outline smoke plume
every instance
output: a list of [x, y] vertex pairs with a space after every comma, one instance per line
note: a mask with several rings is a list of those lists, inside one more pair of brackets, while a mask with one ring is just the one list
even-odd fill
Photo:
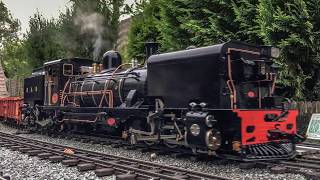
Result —
[[78, 13], [78, 17], [77, 15], [75, 19], [75, 24], [79, 26], [80, 26], [82, 35], [83, 34], [91, 34], [93, 35], [93, 39], [92, 40], [94, 44], [93, 59], [96, 61], [98, 61], [100, 53], [102, 47], [104, 42], [103, 41], [102, 35], [104, 31], [103, 23], [104, 19], [105, 18], [101, 15], [97, 13], [91, 13], [93, 14], [85, 13]]

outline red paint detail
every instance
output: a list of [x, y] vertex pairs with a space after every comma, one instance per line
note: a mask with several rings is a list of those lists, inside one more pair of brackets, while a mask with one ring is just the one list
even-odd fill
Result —
[[247, 94], [249, 98], [254, 98], [255, 97], [255, 93], [253, 91], [249, 91]]
[[107, 124], [110, 126], [114, 126], [116, 123], [116, 119], [115, 119], [111, 117], [107, 119]]
[[58, 98], [59, 98], [57, 93], [53, 93], [53, 94], [51, 98], [52, 103], [55, 104], [58, 102]]
[[[268, 137], [268, 130], [270, 130], [279, 129], [279, 130], [289, 134], [296, 134], [297, 130], [296, 129], [296, 119], [298, 115], [298, 110], [289, 110], [289, 112], [287, 116], [283, 118], [280, 119], [280, 121], [274, 122], [265, 122], [264, 118], [266, 114], [274, 114], [279, 115], [281, 114], [281, 110], [240, 110], [236, 109], [238, 110], [233, 110], [241, 120], [241, 131], [242, 137], [241, 142], [242, 140], [242, 145], [246, 145], [255, 144], [265, 143], [273, 141], [279, 141], [277, 140], [269, 140]], [[253, 126], [255, 127], [253, 132], [249, 133], [247, 131], [247, 127], [249, 126]], [[288, 130], [287, 128], [287, 124], [291, 124], [293, 125], [292, 129]], [[251, 138], [252, 138], [255, 137], [254, 141], [248, 142], [246, 141]]]

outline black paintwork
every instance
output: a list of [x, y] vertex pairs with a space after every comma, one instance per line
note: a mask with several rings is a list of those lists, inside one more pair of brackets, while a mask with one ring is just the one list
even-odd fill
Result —
[[[228, 89], [226, 84], [227, 76], [227, 48], [239, 48], [259, 52], [259, 47], [237, 42], [230, 42], [228, 43], [220, 44], [211, 46], [175, 52], [156, 55], [151, 56], [148, 60], [148, 95], [150, 96], [163, 98], [166, 107], [175, 108], [188, 107], [189, 102], [205, 102], [209, 104], [209, 107], [221, 109], [230, 108], [229, 95]], [[233, 53], [234, 63], [239, 64], [239, 58], [250, 59], [258, 59], [260, 56], [254, 56], [243, 53]], [[237, 74], [232, 77], [237, 78], [242, 77], [243, 69], [239, 66], [234, 68]]]
[[33, 106], [36, 104], [41, 105], [43, 105], [44, 97], [44, 78], [45, 78], [44, 74], [44, 70], [41, 68], [32, 73], [32, 75], [24, 80], [24, 102]]
[[121, 65], [122, 61], [121, 54], [120, 56], [119, 52], [115, 51], [109, 51], [105, 53], [104, 54], [102, 58], [101, 62], [103, 65], [104, 69], [107, 69], [116, 68]]
[[[95, 91], [99, 91], [103, 90], [107, 87], [108, 90], [112, 90], [113, 96], [114, 106], [119, 106], [124, 103], [131, 89], [132, 90], [136, 90], [135, 94], [136, 98], [143, 100], [146, 96], [146, 84], [147, 72], [145, 68], [133, 68], [133, 69], [117, 71], [118, 72], [114, 73], [114, 69], [110, 69], [101, 73], [89, 76], [80, 81], [76, 81], [73, 85], [74, 91], [78, 92]], [[82, 106], [89, 107], [95, 107], [99, 106], [102, 96], [103, 95], [94, 95], [92, 96], [85, 96], [79, 97], [80, 103], [81, 101]], [[103, 107], [108, 106], [107, 102], [103, 100]]]

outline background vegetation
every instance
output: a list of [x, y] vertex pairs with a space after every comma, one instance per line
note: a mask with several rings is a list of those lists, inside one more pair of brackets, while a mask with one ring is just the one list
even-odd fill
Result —
[[12, 78], [15, 76], [22, 76], [30, 74], [31, 70], [42, 66], [45, 61], [61, 58], [70, 57], [76, 57], [93, 58], [97, 60], [101, 53], [114, 48], [117, 37], [119, 18], [128, 8], [124, 4], [124, 0], [69, 0], [73, 4], [65, 12], [61, 12], [59, 18], [55, 19], [45, 19], [42, 14], [38, 12], [31, 16], [29, 22], [29, 30], [24, 34], [19, 33], [20, 28], [19, 21], [13, 18], [3, 2], [0, 2], [0, 43], [1, 63], [3, 64], [7, 77]]
[[161, 45], [161, 52], [183, 49], [191, 45], [201, 46], [225, 42], [231, 40], [238, 40], [256, 44], [261, 44], [278, 46], [282, 49], [281, 56], [276, 62], [279, 68], [278, 86], [282, 87], [282, 89], [286, 96], [293, 97], [297, 100], [320, 100], [319, 68], [320, 28], [320, 0], [290, 0], [288, 1], [280, 0], [203, 0], [199, 1], [189, 0], [149, 0], [140, 2], [138, 7], [135, 11], [129, 37], [128, 52], [130, 57], [134, 57], [139, 58], [143, 51], [142, 44], [146, 41], [152, 39], [157, 40]]
[[320, 75], [319, 71], [320, 55], [320, 0], [203, 0], [199, 1], [191, 0], [136, 0], [136, 6], [131, 9], [124, 5], [124, 0], [70, 0], [72, 5], [56, 19], [46, 19], [39, 13], [35, 13], [30, 19], [28, 32], [23, 35], [19, 34], [19, 22], [12, 17], [4, 4], [0, 1], [0, 59], [8, 77], [24, 76], [30, 73], [30, 69], [40, 67], [44, 61], [65, 57], [77, 56], [98, 59], [104, 51], [114, 48], [117, 37], [119, 18], [122, 14], [131, 11], [132, 21], [127, 49], [128, 57], [144, 60], [144, 42], [149, 41], [156, 41], [160, 43], [161, 47], [160, 51], [165, 52], [183, 49], [191, 45], [202, 46], [225, 42], [231, 40], [239, 40], [257, 44], [273, 45], [282, 48], [281, 56], [276, 62], [279, 67], [278, 85], [284, 90], [286, 96], [293, 97], [297, 100], [320, 100]]

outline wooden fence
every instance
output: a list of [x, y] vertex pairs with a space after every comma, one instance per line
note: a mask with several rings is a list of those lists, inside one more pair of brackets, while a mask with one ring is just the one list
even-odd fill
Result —
[[23, 78], [19, 77], [15, 77], [11, 79], [7, 79], [6, 84], [7, 84], [7, 88], [9, 95], [9, 96], [14, 97], [23, 97], [23, 92], [24, 94], [23, 87]]
[[315, 101], [313, 102], [301, 102], [293, 103], [292, 106], [293, 108], [297, 108], [299, 110], [299, 114], [297, 120], [297, 128], [299, 133], [301, 134], [305, 134], [307, 130], [309, 123], [311, 117], [313, 113], [320, 113], [320, 101]]

